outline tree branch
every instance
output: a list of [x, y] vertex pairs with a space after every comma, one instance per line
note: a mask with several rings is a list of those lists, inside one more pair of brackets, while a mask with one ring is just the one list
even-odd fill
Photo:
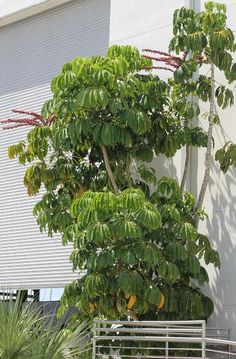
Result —
[[112, 171], [110, 166], [109, 159], [106, 149], [104, 145], [102, 145], [101, 148], [103, 156], [104, 162], [104, 163], [108, 177], [110, 181], [113, 188], [115, 194], [118, 195], [120, 191], [117, 185]]
[[[214, 69], [214, 65], [212, 62], [211, 67], [211, 87], [210, 106], [209, 115], [208, 119], [209, 123], [207, 138], [207, 148], [205, 158], [205, 171], [203, 180], [202, 184], [197, 203], [197, 207], [199, 210], [202, 209], [204, 199], [207, 187], [209, 182], [211, 166], [212, 154], [212, 142], [213, 126], [213, 122], [215, 103], [215, 88]], [[196, 227], [198, 227], [199, 221], [199, 216], [197, 216], [195, 221], [196, 225]]]
[[127, 185], [130, 189], [132, 187], [132, 183], [130, 171], [130, 156], [128, 153], [124, 162], [122, 161], [121, 161], [123, 169], [125, 179], [127, 183]]
[[121, 304], [121, 299], [118, 297], [116, 301], [117, 308], [119, 312], [124, 314], [128, 316], [126, 317], [128, 317], [134, 320], [134, 321], [138, 321], [138, 316], [133, 312], [129, 310], [123, 310]]
[[186, 145], [186, 152], [185, 163], [184, 170], [181, 183], [181, 187], [180, 187], [182, 192], [184, 191], [186, 183], [188, 171], [189, 170], [190, 158], [190, 145]]

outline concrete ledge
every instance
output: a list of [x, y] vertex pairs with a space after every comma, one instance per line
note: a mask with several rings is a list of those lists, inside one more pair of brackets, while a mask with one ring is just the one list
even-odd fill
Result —
[[10, 14], [0, 18], [0, 28], [2, 27], [10, 24], [24, 19], [40, 13], [48, 10], [63, 4], [70, 2], [72, 0], [41, 0], [41, 2]]

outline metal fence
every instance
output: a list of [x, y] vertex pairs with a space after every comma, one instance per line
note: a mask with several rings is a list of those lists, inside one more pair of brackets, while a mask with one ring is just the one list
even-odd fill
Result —
[[122, 359], [137, 358], [135, 359], [152, 358], [178, 359], [187, 358], [200, 358], [233, 359], [236, 354], [233, 350], [236, 348], [236, 342], [229, 340], [230, 331], [228, 330], [210, 328], [206, 330], [206, 322], [201, 320], [191, 321], [107, 321], [97, 320], [94, 322], [93, 345], [93, 359]]

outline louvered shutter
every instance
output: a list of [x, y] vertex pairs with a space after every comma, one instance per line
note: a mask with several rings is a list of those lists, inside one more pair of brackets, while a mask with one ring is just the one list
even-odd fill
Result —
[[[110, 0], [83, 0], [75, 1], [0, 29], [0, 119], [5, 119], [12, 115], [10, 109], [17, 108], [28, 110], [39, 111], [44, 101], [50, 97], [50, 79], [57, 74], [63, 64], [77, 56], [88, 56], [104, 53], [108, 46], [109, 38], [109, 22]], [[60, 242], [60, 238], [49, 239], [46, 234], [41, 235], [32, 213], [33, 206], [40, 197], [28, 198], [22, 182], [25, 168], [18, 165], [17, 161], [8, 160], [6, 151], [7, 147], [25, 136], [26, 130], [21, 128], [13, 131], [0, 131], [0, 287], [17, 288], [51, 288], [62, 287], [75, 278], [69, 262], [70, 247], [63, 247]]]

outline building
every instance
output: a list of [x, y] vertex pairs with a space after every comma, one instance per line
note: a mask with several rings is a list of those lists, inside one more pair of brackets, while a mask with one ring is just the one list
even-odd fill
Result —
[[[172, 23], [172, 16], [174, 9], [183, 6], [189, 6], [198, 11], [203, 7], [204, 0], [93, 0], [23, 0], [19, 2], [12, 0], [0, 0], [0, 113], [0, 119], [5, 119], [11, 115], [11, 108], [28, 109], [38, 111], [45, 100], [50, 97], [50, 81], [64, 63], [79, 55], [86, 56], [104, 53], [108, 46], [115, 43], [135, 45], [139, 48], [155, 48], [165, 51], [171, 37]], [[61, 288], [75, 277], [68, 259], [70, 251], [69, 247], [62, 247], [58, 238], [48, 239], [46, 235], [41, 235], [32, 215], [32, 207], [38, 198], [28, 198], [22, 184], [24, 168], [7, 159], [6, 148], [24, 135], [24, 130], [0, 133], [0, 287], [33, 289], [52, 288]], [[232, 337], [236, 339], [236, 282], [234, 275], [236, 268], [236, 231], [235, 200], [236, 188], [235, 171], [231, 171], [225, 176], [214, 166], [205, 201], [205, 208], [210, 218], [199, 229], [208, 234], [221, 254], [222, 267], [219, 272], [210, 267], [210, 284], [208, 289], [213, 297], [216, 305], [215, 312], [210, 321], [211, 326], [233, 328]], [[188, 185], [193, 194], [198, 192], [203, 171], [204, 153], [193, 151], [191, 155], [191, 174]], [[179, 152], [172, 161], [161, 158], [164, 170], [162, 174], [170, 174], [180, 178], [184, 163], [184, 152]], [[225, 111], [221, 120], [232, 140], [236, 141], [234, 118], [234, 107]], [[230, 28], [235, 29], [236, 17], [236, 0], [221, 0], [227, 5]], [[223, 82], [220, 72], [217, 76], [217, 81]], [[202, 106], [204, 112], [208, 110]]]

